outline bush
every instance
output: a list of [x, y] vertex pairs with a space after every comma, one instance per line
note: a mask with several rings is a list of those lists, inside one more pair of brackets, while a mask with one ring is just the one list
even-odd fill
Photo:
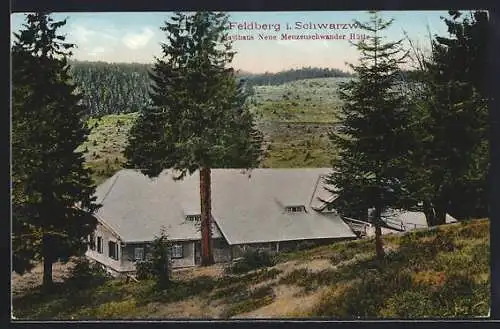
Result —
[[300, 269], [295, 269], [281, 279], [279, 283], [282, 284], [286, 284], [293, 285], [291, 284], [299, 285], [299, 286], [304, 284], [304, 282], [308, 281], [310, 277], [310, 273], [308, 269], [306, 268], [298, 268]]
[[[315, 242], [311, 241], [302, 241], [298, 242], [295, 249], [298, 251], [307, 250], [312, 248], [316, 246], [317, 245]], [[306, 159], [309, 155], [310, 158], [310, 152], [308, 151], [306, 155]]]
[[268, 252], [261, 250], [247, 250], [243, 255], [240, 261], [236, 262], [232, 264], [226, 268], [226, 272], [232, 274], [246, 273], [246, 272], [260, 268], [274, 266], [276, 262], [273, 255]]
[[225, 318], [229, 318], [236, 315], [253, 311], [262, 307], [270, 304], [274, 301], [275, 297], [273, 290], [270, 286], [265, 286], [258, 288], [248, 294], [246, 298], [236, 303], [233, 303], [223, 312], [222, 317]]
[[137, 279], [142, 280], [149, 279], [153, 277], [152, 264], [152, 262], [148, 261], [140, 261], [135, 263], [136, 271], [136, 275]]
[[86, 257], [82, 257], [75, 260], [75, 265], [72, 269], [69, 277], [68, 282], [70, 285], [79, 289], [85, 288], [94, 285], [99, 285], [105, 282], [110, 276], [106, 271], [100, 264], [93, 262], [91, 263]]
[[171, 283], [171, 266], [170, 245], [166, 231], [162, 227], [162, 229], [159, 235], [155, 237], [151, 246], [151, 258], [148, 265], [142, 265], [142, 274], [150, 277], [154, 279], [158, 288], [164, 288]]
[[427, 292], [418, 290], [414, 291], [412, 290], [408, 290], [397, 294], [387, 300], [379, 315], [385, 318], [420, 318], [431, 317], [435, 315], [435, 307], [432, 300]]

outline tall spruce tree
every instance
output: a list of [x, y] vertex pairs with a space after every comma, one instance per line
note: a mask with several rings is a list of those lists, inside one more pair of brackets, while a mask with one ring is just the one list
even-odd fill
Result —
[[421, 86], [421, 96], [418, 100], [420, 116], [417, 120], [420, 131], [419, 143], [414, 149], [409, 178], [416, 188], [417, 195], [424, 201], [424, 208], [429, 226], [444, 224], [448, 211], [458, 218], [484, 217], [488, 215], [487, 180], [489, 164], [489, 138], [487, 76], [489, 30], [488, 14], [483, 11], [477, 11], [464, 18], [460, 12], [449, 11], [450, 18], [443, 18], [448, 28], [449, 37], [437, 36], [432, 40], [432, 55], [424, 61], [422, 79], [418, 82]]
[[252, 114], [246, 105], [243, 85], [237, 83], [233, 69], [229, 67], [234, 55], [231, 44], [227, 39], [226, 31], [228, 18], [225, 13], [197, 12], [192, 14], [177, 13], [160, 29], [166, 33], [168, 42], [162, 43], [163, 57], [156, 60], [151, 77], [153, 82], [150, 97], [153, 105], [142, 110], [139, 118], [131, 130], [129, 136], [129, 143], [124, 152], [130, 167], [139, 168], [145, 174], [151, 177], [157, 176], [165, 169], [173, 169], [180, 174], [175, 179], [180, 179], [199, 170], [200, 182], [202, 256], [202, 266], [214, 263], [211, 244], [211, 168], [252, 168], [260, 162], [262, 135], [254, 126]]
[[22, 274], [31, 269], [36, 261], [43, 260], [43, 286], [49, 289], [52, 285], [52, 264], [59, 259], [67, 259], [71, 256], [80, 254], [86, 249], [88, 236], [95, 227], [95, 220], [90, 214], [98, 207], [94, 202], [94, 187], [91, 180], [89, 170], [84, 168], [84, 159], [81, 153], [74, 150], [86, 139], [88, 131], [82, 118], [86, 111], [79, 105], [80, 96], [75, 93], [75, 87], [71, 82], [67, 60], [71, 53], [73, 45], [65, 42], [65, 37], [57, 33], [58, 29], [67, 23], [64, 21], [54, 21], [48, 13], [36, 13], [26, 15], [26, 21], [21, 31], [15, 35], [16, 40], [12, 48], [12, 205], [13, 229], [12, 233], [13, 271]]
[[395, 42], [383, 42], [382, 32], [390, 26], [393, 20], [385, 21], [375, 12], [371, 12], [370, 19], [367, 23], [357, 22], [360, 28], [366, 31], [370, 37], [355, 44], [361, 55], [359, 65], [350, 65], [357, 75], [355, 79], [342, 85], [340, 91], [340, 98], [345, 101], [338, 115], [339, 129], [330, 134], [331, 142], [338, 148], [339, 156], [334, 162], [333, 172], [328, 177], [329, 190], [339, 195], [335, 205], [342, 215], [353, 215], [364, 216], [370, 209], [374, 209], [372, 220], [375, 228], [376, 254], [381, 259], [384, 255], [381, 235], [382, 215], [388, 207], [397, 207], [403, 201], [404, 190], [398, 178], [402, 172], [401, 160], [408, 151], [410, 138], [407, 134], [405, 128], [408, 124], [409, 116], [405, 106], [405, 99], [398, 88], [399, 66], [404, 60], [407, 54], [401, 47], [402, 40]]

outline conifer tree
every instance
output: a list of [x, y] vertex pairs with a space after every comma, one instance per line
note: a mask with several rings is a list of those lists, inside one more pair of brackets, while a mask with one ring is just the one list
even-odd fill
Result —
[[420, 130], [417, 146], [414, 150], [408, 181], [413, 181], [414, 189], [424, 203], [424, 208], [429, 226], [444, 224], [448, 211], [458, 218], [484, 217], [488, 215], [487, 179], [489, 164], [489, 138], [487, 76], [489, 29], [488, 14], [483, 11], [477, 11], [464, 18], [460, 12], [450, 11], [450, 18], [443, 18], [448, 28], [449, 37], [437, 36], [432, 40], [432, 55], [423, 64], [419, 103], [420, 118], [416, 119]]
[[405, 108], [405, 99], [398, 89], [399, 66], [407, 55], [402, 49], [401, 44], [402, 40], [394, 42], [383, 42], [382, 32], [390, 26], [393, 20], [385, 21], [375, 12], [371, 12], [370, 20], [366, 23], [355, 22], [371, 36], [367, 39], [355, 44], [361, 55], [358, 65], [349, 65], [356, 72], [356, 78], [341, 86], [340, 97], [344, 102], [339, 114], [339, 130], [330, 134], [331, 142], [338, 148], [339, 156], [334, 162], [333, 171], [326, 181], [331, 185], [328, 189], [339, 195], [335, 205], [342, 215], [356, 214], [364, 217], [370, 208], [374, 210], [372, 221], [375, 227], [376, 254], [381, 259], [384, 255], [381, 237], [382, 216], [387, 207], [397, 207], [404, 199], [405, 191], [397, 178], [401, 176], [401, 160], [409, 147], [410, 136], [406, 135], [405, 128], [408, 124], [408, 114]]
[[177, 13], [160, 29], [166, 33], [167, 42], [162, 44], [163, 56], [156, 59], [151, 78], [153, 82], [150, 95], [152, 105], [142, 110], [139, 118], [130, 131], [129, 143], [124, 152], [129, 166], [141, 169], [143, 173], [151, 177], [157, 176], [165, 169], [173, 169], [180, 174], [175, 178], [180, 179], [199, 170], [200, 182], [202, 257], [202, 266], [214, 263], [211, 246], [211, 179], [210, 168], [237, 167], [250, 168], [256, 165], [260, 158], [260, 147], [262, 136], [253, 125], [253, 117], [243, 99], [243, 95], [236, 82], [234, 70], [229, 67], [234, 55], [226, 31], [228, 19], [226, 13], [197, 12], [192, 14]]
[[12, 203], [13, 229], [12, 233], [13, 271], [22, 274], [31, 269], [36, 261], [43, 260], [43, 287], [50, 288], [52, 284], [52, 264], [59, 259], [67, 259], [71, 256], [81, 254], [86, 249], [88, 236], [95, 227], [95, 220], [90, 214], [98, 207], [93, 202], [94, 187], [90, 177], [90, 171], [84, 167], [84, 156], [75, 150], [86, 138], [88, 131], [83, 120], [85, 110], [79, 105], [80, 97], [75, 91], [76, 86], [71, 83], [67, 59], [71, 54], [72, 44], [65, 42], [65, 37], [57, 32], [67, 21], [54, 21], [48, 13], [36, 13], [26, 15], [26, 21], [21, 31], [15, 35], [16, 40], [12, 48]]

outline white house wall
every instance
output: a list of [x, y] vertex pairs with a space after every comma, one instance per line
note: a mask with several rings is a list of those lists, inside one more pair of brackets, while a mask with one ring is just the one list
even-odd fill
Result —
[[[151, 255], [149, 249], [148, 251], [149, 244], [145, 243], [131, 243], [133, 244], [128, 244], [121, 248], [121, 254], [123, 255], [121, 259], [121, 271], [135, 271], [135, 267], [134, 252], [135, 248], [144, 248], [145, 256], [150, 257]], [[195, 265], [194, 252], [194, 242], [189, 241], [185, 241], [181, 242], [175, 242], [183, 245], [183, 259], [172, 259], [172, 268], [178, 268], [194, 266]]]
[[[95, 230], [95, 242], [96, 246], [95, 250], [88, 249], [86, 252], [87, 257], [96, 261], [118, 272], [122, 271], [121, 266], [121, 261], [122, 257], [121, 252], [121, 248], [118, 248], [118, 260], [115, 260], [109, 257], [108, 242], [112, 241], [120, 245], [119, 239], [108, 229], [100, 223], [98, 223]], [[102, 237], [102, 253], [97, 252], [97, 237]]]
[[174, 268], [187, 267], [193, 266], [195, 265], [194, 252], [194, 242], [190, 241], [186, 242], [179, 242], [183, 247], [183, 258], [179, 259], [172, 259], [172, 267]]
[[[105, 226], [99, 223], [95, 229], [96, 245], [97, 245], [97, 237], [102, 237], [103, 253], [97, 252], [97, 246], [95, 250], [87, 250], [86, 255], [90, 258], [108, 267], [117, 272], [130, 272], [135, 271], [134, 248], [139, 247], [144, 248], [145, 256], [149, 258], [150, 254], [148, 243], [138, 243], [120, 244], [119, 238]], [[345, 239], [332, 239], [272, 242], [235, 245], [229, 246], [224, 238], [213, 240], [213, 249], [214, 261], [217, 263], [223, 263], [228, 262], [243, 255], [245, 250], [259, 249], [271, 252], [283, 252], [299, 250], [305, 247], [309, 247], [314, 245], [328, 244]], [[183, 247], [183, 258], [179, 259], [172, 259], [172, 268], [192, 267], [199, 264], [201, 259], [200, 257], [201, 245], [200, 241], [181, 241], [173, 243], [180, 243]], [[118, 261], [109, 257], [108, 242], [113, 241], [119, 245], [118, 252]]]
[[213, 245], [213, 251], [214, 261], [217, 263], [223, 263], [230, 262], [231, 260], [231, 248], [227, 243], [224, 238], [219, 238], [221, 239], [212, 240], [213, 242], [212, 247]]

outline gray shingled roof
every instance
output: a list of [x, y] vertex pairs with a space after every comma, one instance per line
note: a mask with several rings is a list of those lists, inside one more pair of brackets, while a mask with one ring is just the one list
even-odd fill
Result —
[[[407, 230], [418, 228], [424, 228], [428, 227], [425, 215], [423, 212], [410, 211], [394, 210], [391, 209], [384, 212], [383, 217], [389, 227], [395, 227], [399, 229], [403, 228]], [[457, 221], [457, 220], [448, 214], [446, 214], [446, 223], [453, 223]]]
[[[339, 238], [356, 237], [348, 226], [336, 213], [319, 213], [311, 208], [311, 204], [318, 193], [324, 196], [319, 178], [330, 172], [330, 168], [302, 168], [300, 169], [257, 169], [244, 173], [239, 169], [212, 169], [212, 214], [219, 229], [230, 244], [327, 238]], [[171, 240], [188, 240], [200, 238], [200, 233], [194, 224], [184, 222], [185, 215], [200, 213], [199, 188], [199, 177], [198, 172], [179, 181], [173, 181], [172, 174], [165, 171], [157, 178], [151, 179], [134, 170], [125, 169], [120, 171], [97, 188], [97, 201], [103, 205], [97, 212], [97, 216], [119, 234], [125, 242], [150, 241], [159, 231], [162, 225], [166, 227]], [[305, 205], [306, 213], [285, 213], [284, 206]], [[214, 238], [221, 235], [215, 227]]]

